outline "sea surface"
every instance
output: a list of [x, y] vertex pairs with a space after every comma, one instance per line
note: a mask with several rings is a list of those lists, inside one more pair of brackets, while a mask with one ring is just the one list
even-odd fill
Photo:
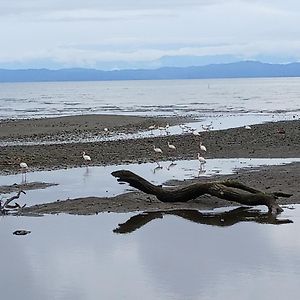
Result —
[[217, 114], [256, 113], [281, 114], [299, 114], [300, 108], [300, 78], [256, 78], [254, 79], [221, 79], [197, 80], [109, 81], [79, 82], [45, 82], [23, 83], [0, 83], [0, 119], [9, 118], [25, 118], [59, 116], [81, 114], [100, 114], [149, 115], [162, 115], [166, 116], [183, 115], [201, 116]]

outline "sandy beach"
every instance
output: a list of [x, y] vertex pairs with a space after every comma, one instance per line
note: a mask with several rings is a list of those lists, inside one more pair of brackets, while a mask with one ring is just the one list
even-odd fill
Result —
[[[1, 147], [0, 158], [1, 174], [11, 174], [20, 172], [18, 158], [26, 162], [31, 170], [48, 170], [83, 166], [82, 152], [85, 151], [92, 159], [90, 165], [102, 165], [151, 162], [159, 160], [167, 160], [196, 159], [198, 150], [199, 138], [208, 149], [205, 158], [299, 158], [300, 150], [300, 120], [277, 122], [251, 126], [251, 131], [243, 127], [217, 131], [202, 131], [200, 137], [196, 137], [191, 133], [171, 136], [166, 135], [136, 139], [128, 139], [112, 141], [92, 142], [74, 142], [55, 144], [29, 145], [18, 145]], [[154, 118], [127, 116], [89, 115], [43, 119], [21, 120], [5, 120], [0, 123], [0, 135], [1, 141], [14, 140], [18, 141], [39, 140], [73, 139], [87, 132], [97, 134], [102, 134], [105, 127], [115, 132], [131, 133], [148, 128], [152, 124], [163, 126], [167, 124], [181, 124], [183, 119]], [[162, 204], [153, 197], [137, 192], [122, 195], [112, 198], [88, 198], [56, 202], [51, 204], [39, 205], [26, 210], [27, 212], [44, 213], [55, 213], [62, 212], [84, 214], [90, 214], [108, 211], [120, 212], [182, 208], [204, 209], [229, 205], [233, 204], [209, 196], [182, 204]], [[290, 165], [280, 166], [267, 166], [257, 170], [247, 170], [226, 177], [240, 180], [255, 188], [267, 191], [281, 191], [294, 194], [291, 198], [284, 199], [281, 203], [300, 203], [299, 181], [300, 163], [295, 163]], [[164, 152], [159, 155], [153, 151], [153, 145], [161, 148]], [[167, 142], [177, 145], [175, 151], [168, 148]], [[176, 182], [176, 184], [188, 184], [192, 181]], [[220, 180], [220, 178], [209, 178], [209, 180]]]

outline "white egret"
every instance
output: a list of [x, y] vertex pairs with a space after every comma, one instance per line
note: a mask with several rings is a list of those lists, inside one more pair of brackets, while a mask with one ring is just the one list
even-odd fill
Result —
[[108, 128], [104, 128], [104, 134], [107, 135], [109, 134], [109, 129]]
[[26, 176], [27, 177], [26, 175], [28, 170], [28, 166], [26, 162], [21, 162], [21, 160], [22, 159], [18, 158], [18, 161], [20, 161], [19, 165], [21, 169], [22, 175], [22, 182], [25, 182], [25, 184], [27, 180]]
[[82, 156], [84, 160], [86, 163], [91, 161], [91, 157], [88, 155], [83, 151]]
[[168, 145], [169, 149], [176, 150], [176, 148], [172, 143], [171, 145], [168, 141]]
[[153, 147], [153, 148], [156, 153], [163, 153], [162, 149], [157, 147], [156, 148], [154, 144]]
[[201, 166], [206, 163], [206, 161], [204, 157], [203, 158], [199, 152], [198, 154], [198, 160], [200, 164], [200, 166]]
[[165, 130], [165, 127], [161, 126], [158, 126], [158, 131], [159, 129], [161, 136]]
[[170, 125], [167, 123], [165, 127], [165, 131], [167, 135], [170, 133], [169, 130]]
[[211, 120], [210, 124], [204, 125], [202, 125], [202, 129], [205, 131], [209, 131], [213, 128], [212, 124], [213, 126], [213, 122]]
[[201, 141], [200, 143], [199, 147], [200, 145], [200, 150], [203, 151], [207, 152], [206, 151], [208, 150], [206, 148], [202, 143]]
[[156, 125], [152, 125], [147, 128], [151, 131], [151, 134], [153, 134], [153, 131], [156, 127]]
[[195, 130], [194, 128], [192, 132], [194, 136], [200, 136], [200, 134], [197, 130], [196, 132], [196, 128]]

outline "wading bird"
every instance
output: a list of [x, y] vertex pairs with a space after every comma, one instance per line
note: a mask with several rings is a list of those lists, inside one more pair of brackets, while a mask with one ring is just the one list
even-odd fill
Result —
[[161, 135], [163, 135], [164, 130], [165, 132], [165, 127], [161, 126], [159, 126], [157, 127], [160, 132]]
[[162, 153], [164, 152], [160, 149], [162, 148], [155, 147], [155, 145], [153, 145], [153, 148], [156, 153]]
[[172, 143], [171, 145], [168, 141], [168, 145], [169, 149], [176, 150], [176, 148]]
[[22, 173], [22, 184], [23, 182], [26, 183], [27, 179], [27, 175], [26, 175], [28, 170], [28, 166], [27, 163], [23, 162], [22, 163], [20, 158], [18, 158], [19, 163], [20, 161], [19, 165], [21, 169]]
[[154, 125], [152, 125], [147, 128], [151, 131], [151, 135], [153, 135], [153, 130], [157, 127]]
[[200, 164], [200, 168], [202, 168], [202, 167], [206, 162], [205, 158], [200, 155], [202, 154], [198, 153], [198, 160]]
[[200, 133], [195, 129], [194, 128], [192, 132], [194, 136], [200, 136]]
[[109, 129], [108, 128], [104, 128], [104, 134], [107, 135], [109, 134]]
[[213, 129], [213, 125], [212, 127], [213, 123], [211, 120], [210, 124], [204, 125], [201, 126], [204, 131], [211, 131], [209, 130]]
[[206, 148], [202, 143], [201, 141], [199, 145], [201, 151], [205, 151], [206, 153], [207, 149]]
[[83, 160], [84, 158], [85, 163], [87, 163], [91, 161], [91, 157], [88, 155], [86, 155], [86, 154], [83, 150], [82, 154]]
[[[154, 148], [155, 153], [161, 154], [164, 152], [159, 148], [154, 146], [156, 145], [153, 145], [153, 146], [153, 150]], [[158, 169], [161, 168], [162, 168], [160, 164], [158, 163], [160, 162], [156, 162], [158, 165], [157, 169], [158, 167]]]

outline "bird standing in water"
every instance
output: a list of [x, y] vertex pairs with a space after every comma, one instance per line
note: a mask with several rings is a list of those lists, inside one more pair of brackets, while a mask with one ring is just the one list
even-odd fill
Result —
[[19, 165], [21, 169], [22, 173], [22, 183], [26, 183], [27, 181], [27, 175], [28, 167], [27, 163], [23, 162], [22, 163], [20, 157], [19, 159], [20, 163]]
[[88, 155], [83, 151], [82, 156], [86, 164], [87, 163], [91, 161], [91, 157]]
[[198, 160], [200, 164], [200, 169], [202, 169], [202, 167], [206, 162], [205, 158], [200, 155], [202, 154], [198, 153]]

